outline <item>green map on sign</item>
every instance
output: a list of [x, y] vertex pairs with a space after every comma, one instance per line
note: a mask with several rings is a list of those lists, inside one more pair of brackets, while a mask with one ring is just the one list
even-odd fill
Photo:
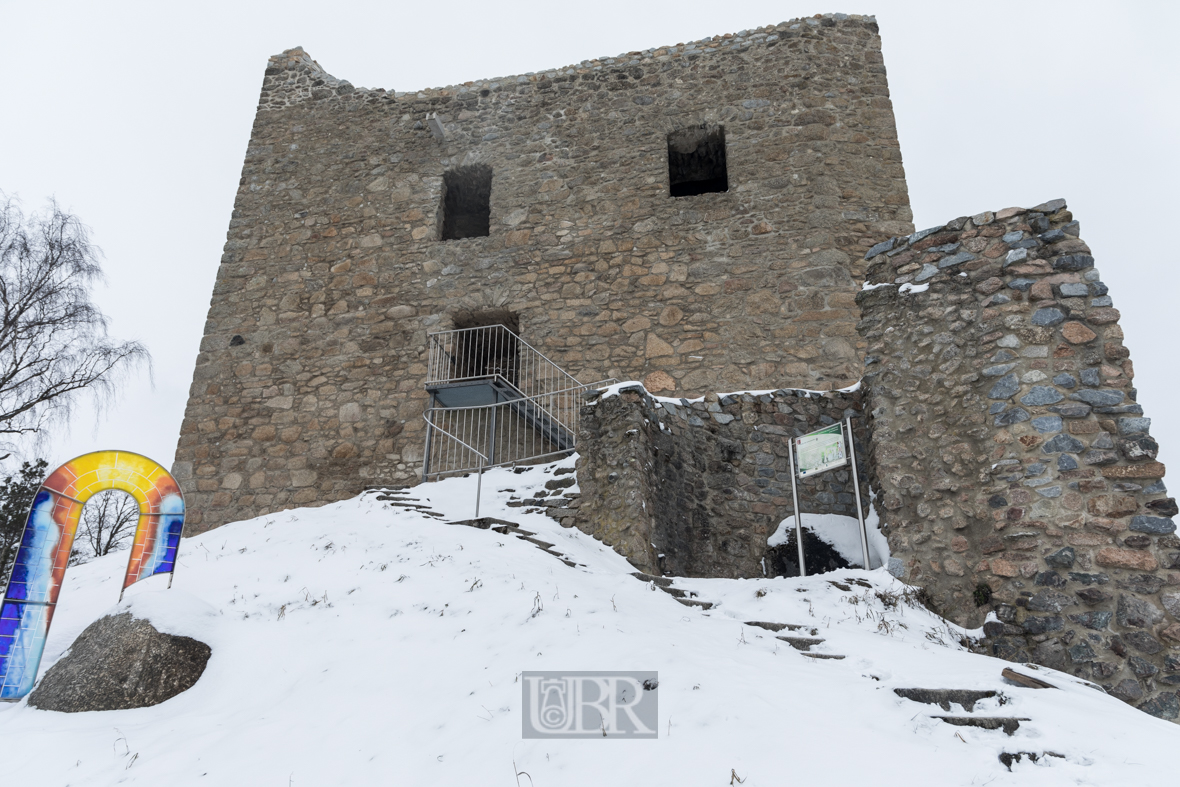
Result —
[[841, 425], [837, 424], [795, 439], [795, 446], [799, 477], [804, 477], [833, 468], [843, 466], [847, 461]]

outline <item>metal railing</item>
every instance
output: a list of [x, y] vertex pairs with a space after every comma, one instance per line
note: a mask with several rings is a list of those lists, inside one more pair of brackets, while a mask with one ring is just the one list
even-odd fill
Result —
[[[425, 482], [456, 474], [482, 471], [490, 467], [534, 463], [566, 455], [576, 450], [578, 418], [582, 391], [608, 384], [614, 380], [582, 384], [504, 326], [495, 325], [429, 334], [427, 388], [432, 392], [432, 406], [423, 414], [427, 424], [422, 477]], [[479, 387], [481, 397], [493, 400], [489, 403], [466, 406], [439, 406], [447, 388]]]
[[498, 377], [517, 389], [522, 397], [528, 398], [582, 386], [577, 380], [502, 324], [432, 333], [428, 335], [428, 354], [427, 387]]

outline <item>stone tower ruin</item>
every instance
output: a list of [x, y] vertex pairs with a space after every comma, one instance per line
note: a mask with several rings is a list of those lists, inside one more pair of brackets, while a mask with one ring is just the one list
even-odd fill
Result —
[[860, 377], [863, 348], [855, 330], [864, 252], [881, 238], [914, 230], [876, 22], [870, 17], [835, 14], [532, 73], [415, 92], [362, 89], [330, 76], [300, 48], [269, 59], [173, 467], [192, 509], [192, 533], [271, 511], [344, 499], [369, 486], [416, 482], [422, 470], [427, 332], [509, 320], [522, 338], [579, 380], [642, 379], [650, 390], [682, 395], [788, 385], [817, 389], [845, 387]]

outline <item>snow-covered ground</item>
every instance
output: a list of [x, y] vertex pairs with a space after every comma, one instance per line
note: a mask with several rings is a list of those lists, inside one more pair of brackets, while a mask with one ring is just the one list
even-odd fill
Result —
[[[444, 523], [471, 517], [475, 478], [452, 479], [409, 491], [433, 512], [391, 507], [372, 494], [319, 509], [302, 509], [234, 524], [185, 540], [173, 590], [159, 577], [133, 587], [122, 605], [166, 631], [196, 637], [213, 647], [208, 669], [194, 688], [159, 706], [129, 711], [65, 714], [35, 710], [23, 703], [0, 707], [0, 761], [5, 784], [24, 785], [465, 785], [730, 785], [736, 775], [747, 785], [1175, 785], [1180, 726], [1152, 718], [1072, 678], [1044, 669], [1034, 673], [1060, 688], [1034, 691], [1000, 679], [1005, 662], [973, 654], [960, 644], [966, 633], [898, 597], [906, 588], [884, 571], [846, 570], [803, 579], [677, 579], [674, 586], [715, 607], [690, 607], [632, 575], [628, 563], [593, 538], [505, 504], [510, 494], [527, 498], [553, 477], [551, 465], [518, 474], [498, 469], [484, 475], [482, 515], [514, 521], [578, 565], [573, 568], [520, 537]], [[659, 740], [522, 740], [520, 672], [543, 670], [659, 670]], [[50, 667], [88, 623], [114, 610], [125, 555], [115, 555], [69, 570], [42, 669]], [[1003, 695], [950, 715], [1027, 717], [1014, 735], [940, 722], [941, 709], [896, 696], [897, 687], [994, 689]], [[804, 629], [780, 633], [825, 639], [812, 652], [845, 655], [843, 660], [809, 658], [766, 629], [743, 625], [743, 620], [796, 624]], [[1061, 753], [1007, 768], [997, 757], [1003, 752]]]

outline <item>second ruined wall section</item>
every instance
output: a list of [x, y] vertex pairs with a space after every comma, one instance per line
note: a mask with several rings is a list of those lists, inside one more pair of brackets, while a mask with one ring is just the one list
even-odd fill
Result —
[[1011, 660], [1037, 662], [1099, 683], [1115, 695], [1165, 719], [1180, 717], [1180, 544], [1175, 533], [1176, 502], [1167, 495], [1149, 421], [1136, 399], [1133, 368], [1112, 299], [1063, 199], [1036, 207], [986, 212], [879, 244], [868, 253], [868, 279], [857, 299], [864, 316], [857, 328], [868, 343], [865, 382], [872, 460], [885, 531], [904, 580], [927, 588], [939, 612], [967, 627], [983, 625], [993, 654]]

